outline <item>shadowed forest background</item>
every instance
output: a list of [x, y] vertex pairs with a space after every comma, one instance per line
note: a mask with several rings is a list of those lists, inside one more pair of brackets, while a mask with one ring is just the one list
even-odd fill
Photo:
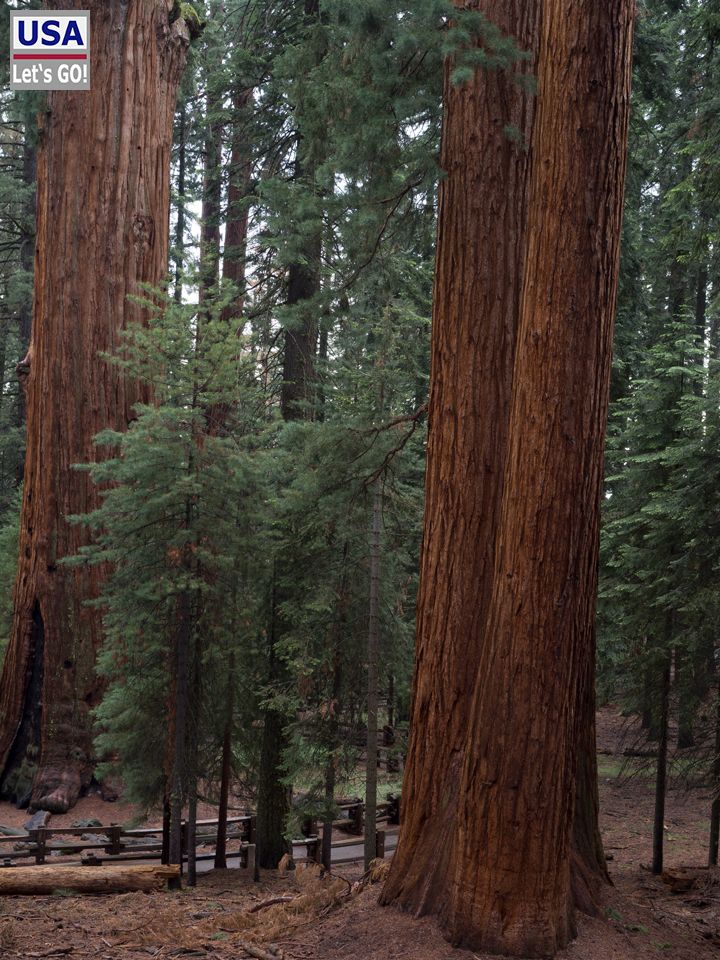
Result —
[[[181, 849], [180, 820], [203, 810], [256, 810], [258, 867], [273, 871], [309, 821], [324, 825], [323, 860], [328, 867], [338, 797], [362, 797], [366, 806], [365, 866], [376, 856], [375, 805], [400, 794], [410, 719], [423, 515], [439, 185], [443, 92], [470, 90], [479, 71], [505, 76], [531, 101], [537, 88], [527, 48], [478, 13], [441, 0], [210, 0], [170, 5], [168, 37], [183, 23], [183, 46], [168, 48], [167, 63], [135, 77], [134, 100], [145, 109], [157, 119], [157, 171], [125, 174], [140, 198], [155, 183], [147, 214], [131, 224], [139, 282], [129, 298], [107, 296], [122, 322], [110, 338], [72, 337], [47, 367], [51, 403], [95, 437], [90, 456], [77, 459], [57, 428], [30, 439], [53, 466], [34, 530], [20, 531], [26, 444], [38, 181], [44, 190], [72, 189], [73, 165], [42, 94], [13, 93], [4, 69], [0, 99], [0, 660], [9, 652], [0, 692], [0, 800], [62, 817], [88, 794], [130, 805], [127, 816], [165, 818], [171, 863]], [[720, 825], [720, 131], [720, 1], [638, 0], [635, 26], [631, 114], [603, 493], [596, 641], [601, 775], [603, 813], [629, 782], [621, 819], [653, 846], [642, 866], [660, 876], [673, 830], [666, 815], [665, 793], [690, 796], [686, 860], [717, 866]], [[67, 302], [81, 302], [91, 257], [99, 290], [126, 253], [101, 230], [83, 233]], [[612, 854], [616, 826], [603, 821], [605, 853], [637, 880], [641, 856]], [[646, 920], [623, 920], [617, 906], [587, 909], [629, 935]], [[158, 259], [163, 190], [169, 199], [169, 257]], [[508, 122], [501, 136], [521, 156], [530, 150], [525, 131]], [[62, 517], [60, 542], [39, 539], [43, 512]], [[53, 249], [55, 289], [61, 290], [70, 249]], [[42, 5], [5, 3], [0, 16], [0, 51], [8, 45], [9, 9]], [[506, 205], [501, 184], [494, 196], [500, 250]], [[704, 940], [697, 924], [671, 956]], [[56, 148], [39, 172], [38, 153], [53, 135]], [[84, 309], [103, 311], [106, 301], [87, 290]], [[663, 934], [653, 932], [655, 946], [637, 957], [662, 955]], [[445, 842], [443, 825], [430, 827], [435, 851]], [[717, 911], [708, 922], [713, 946], [720, 942]], [[446, 745], [429, 729], [428, 752]], [[403, 903], [424, 914], [417, 891]], [[104, 223], [102, 206], [81, 216]], [[122, 147], [108, 169], [124, 168]]]

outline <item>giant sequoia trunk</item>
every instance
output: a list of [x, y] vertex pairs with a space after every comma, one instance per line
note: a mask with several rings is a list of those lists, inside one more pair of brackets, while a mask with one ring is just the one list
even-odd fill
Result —
[[[469, 85], [453, 86], [447, 65], [441, 166], [447, 174], [440, 187], [437, 261], [434, 298], [425, 520], [417, 626], [417, 646], [411, 732], [403, 793], [403, 820], [399, 845], [382, 898], [418, 913], [439, 911], [449, 892], [453, 863], [453, 830], [471, 699], [478, 680], [477, 672], [492, 584], [494, 548], [502, 487], [515, 346], [526, 249], [526, 225], [534, 97], [517, 83], [516, 72], [534, 72], [533, 60], [506, 71], [480, 71]], [[541, 3], [523, 1], [458, 3], [479, 9], [525, 50], [537, 51]], [[518, 130], [519, 141], [506, 135], [508, 126]]]
[[629, 108], [633, 0], [579, 0], [569, 14], [564, 0], [546, 0], [539, 63], [538, 111], [533, 141], [534, 160], [530, 199], [527, 264], [517, 344], [505, 482], [496, 552], [494, 587], [461, 780], [451, 906], [444, 919], [453, 941], [480, 949], [526, 957], [546, 957], [564, 946], [574, 933], [570, 853], [582, 697], [586, 694], [595, 603], [599, 510], [603, 473], [603, 445], [608, 403]]
[[99, 351], [115, 352], [120, 345], [120, 329], [143, 318], [143, 309], [127, 300], [145, 283], [158, 285], [167, 272], [170, 150], [176, 90], [187, 53], [188, 31], [172, 0], [65, 0], [58, 6], [91, 10], [93, 58], [92, 90], [50, 93], [38, 160], [38, 207], [32, 342], [27, 376], [28, 438], [14, 622], [0, 686], [0, 754], [4, 793], [19, 796], [32, 779], [32, 805], [55, 811], [67, 810], [91, 779], [93, 766], [90, 713], [100, 694], [94, 666], [101, 625], [98, 612], [83, 603], [98, 594], [103, 573], [99, 567], [65, 567], [58, 561], [76, 554], [88, 537], [82, 528], [67, 522], [70, 515], [87, 513], [97, 507], [97, 493], [87, 474], [74, 472], [73, 465], [94, 459], [92, 438], [102, 427], [125, 428], [142, 391], [99, 357]]
[[[435, 304], [426, 517], [418, 617], [418, 654], [401, 839], [382, 899], [419, 912], [437, 912], [454, 940], [495, 950], [544, 955], [566, 940], [572, 930], [569, 850], [576, 762], [580, 760], [582, 797], [575, 837], [582, 898], [593, 901], [593, 879], [605, 875], [598, 835], [594, 752], [592, 662], [599, 501], [624, 161], [630, 29], [629, 3], [616, 0], [605, 10], [593, 11], [587, 2], [569, 20], [556, 1], [545, 6], [543, 30], [537, 3], [481, 4], [481, 9], [524, 47], [537, 52], [542, 31], [540, 111], [530, 172], [528, 155], [506, 139], [509, 124], [530, 138], [532, 105], [505, 74], [480, 75], [470, 86], [456, 89], [447, 82], [442, 164], [449, 174], [441, 189]], [[519, 355], [513, 359], [520, 324]]]

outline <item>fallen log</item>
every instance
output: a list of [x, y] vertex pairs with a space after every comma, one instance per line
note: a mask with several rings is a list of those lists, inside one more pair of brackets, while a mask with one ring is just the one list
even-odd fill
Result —
[[20, 829], [0, 824], [0, 836], [13, 837], [22, 837], [26, 838], [28, 835], [26, 829]]
[[51, 865], [0, 870], [0, 895], [25, 895], [48, 894], [59, 889], [95, 894], [135, 891], [149, 891], [161, 889], [169, 879], [180, 876], [180, 868], [176, 866], [147, 865], [94, 867], [82, 866], [59, 866]]

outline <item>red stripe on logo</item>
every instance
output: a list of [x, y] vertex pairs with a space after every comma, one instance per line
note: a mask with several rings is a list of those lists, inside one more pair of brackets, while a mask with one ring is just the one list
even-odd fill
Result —
[[40, 53], [36, 54], [26, 53], [28, 54], [17, 53], [12, 55], [14, 60], [87, 60], [87, 54], [73, 54], [69, 53], [57, 54], [46, 54]]

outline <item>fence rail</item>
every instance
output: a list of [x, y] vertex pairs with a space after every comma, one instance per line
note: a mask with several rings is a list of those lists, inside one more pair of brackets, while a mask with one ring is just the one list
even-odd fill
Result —
[[[162, 828], [125, 828], [117, 824], [107, 826], [87, 827], [37, 827], [20, 834], [0, 837], [0, 869], [35, 864], [58, 863], [61, 856], [64, 863], [78, 862], [89, 865], [98, 865], [102, 863], [162, 859]], [[227, 817], [227, 839], [230, 844], [237, 844], [237, 853], [228, 852], [228, 857], [239, 857], [242, 868], [253, 865], [256, 834], [256, 819], [254, 815]], [[337, 807], [343, 817], [332, 822], [334, 827], [356, 838], [332, 843], [333, 850], [357, 847], [365, 829], [365, 806], [359, 798], [338, 801]], [[293, 840], [293, 847], [304, 847], [307, 860], [320, 862], [322, 843], [317, 819], [307, 819], [303, 825], [303, 836]], [[218, 824], [216, 820], [197, 820], [195, 842], [197, 860], [214, 859], [215, 853], [199, 853], [196, 849], [215, 845]], [[398, 825], [400, 821], [400, 797], [389, 796], [387, 802], [377, 804], [377, 824]], [[385, 830], [377, 830], [377, 857], [385, 857]], [[187, 824], [183, 820], [182, 835], [183, 861], [187, 860]], [[343, 861], [333, 857], [333, 862], [348, 862], [360, 858], [350, 857]]]

